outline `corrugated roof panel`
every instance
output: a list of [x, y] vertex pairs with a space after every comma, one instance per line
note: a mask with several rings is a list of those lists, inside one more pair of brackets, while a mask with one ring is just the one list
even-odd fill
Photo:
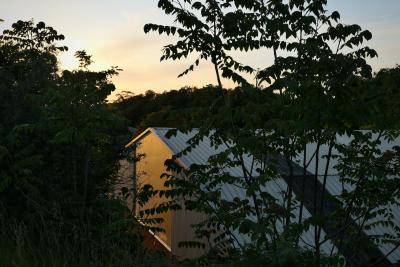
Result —
[[[345, 190], [350, 192], [354, 190], [354, 186], [342, 183], [335, 167], [337, 164], [337, 159], [332, 158], [328, 170], [328, 176], [326, 182], [326, 187], [329, 193], [336, 196], [340, 195]], [[392, 244], [379, 244], [378, 246], [384, 255], [391, 254], [387, 257], [392, 263], [396, 263], [400, 261], [400, 248], [393, 250], [396, 246]], [[325, 170], [326, 162], [324, 156], [328, 154], [328, 145], [323, 145], [320, 147], [319, 164], [318, 172], [320, 181], [322, 184], [324, 179], [323, 174]], [[387, 234], [395, 234], [395, 231], [390, 227], [386, 227], [378, 224], [376, 227], [365, 231], [366, 234], [371, 236]], [[315, 174], [316, 159], [312, 157], [316, 149], [316, 144], [309, 144], [307, 147], [307, 161], [311, 161], [307, 170], [311, 173]], [[394, 217], [394, 221], [397, 226], [400, 226], [400, 206], [392, 205], [385, 207], [392, 210]], [[393, 146], [400, 145], [400, 139], [398, 139], [391, 143], [382, 140], [382, 144], [379, 147], [382, 152], [393, 148]], [[348, 145], [352, 138], [348, 136], [337, 136], [337, 142], [343, 144]], [[371, 138], [377, 138], [377, 134], [373, 134]], [[333, 149], [333, 154], [338, 154], [337, 150]], [[382, 217], [374, 219], [377, 220], [382, 220]], [[373, 219], [366, 222], [369, 223], [373, 222]]]
[[[194, 148], [188, 153], [179, 159], [185, 166], [183, 167], [189, 167], [193, 164], [206, 164], [210, 156], [216, 155], [228, 148], [222, 144], [217, 150], [212, 146], [209, 138], [205, 137], [199, 145]], [[187, 147], [187, 143], [196, 133], [195, 131], [185, 134], [178, 131], [176, 135], [168, 138], [164, 135], [172, 128], [151, 128], [150, 130], [161, 138], [174, 154], [179, 153]], [[344, 187], [347, 191], [353, 189], [347, 185], [344, 185], [340, 182], [338, 174], [334, 167], [337, 163], [336, 159], [331, 159], [329, 174], [327, 181], [327, 191], [334, 195], [338, 195], [342, 192]], [[276, 179], [267, 183], [263, 189], [281, 202], [283, 201], [281, 192], [286, 190], [287, 186], [286, 182], [282, 179]], [[243, 188], [232, 186], [227, 186], [221, 190], [223, 195], [227, 199], [232, 199], [236, 196], [242, 198], [246, 197]], [[319, 157], [319, 167], [318, 171], [320, 182], [323, 183], [323, 176], [326, 160], [323, 156], [327, 154], [328, 148], [326, 145], [322, 145]], [[308, 172], [315, 173], [315, 156], [313, 159], [313, 154], [317, 144], [309, 144], [307, 147], [307, 160], [311, 162], [308, 167]], [[378, 226], [365, 232], [369, 235], [374, 235], [386, 233], [394, 233], [393, 230], [382, 226]], [[305, 244], [314, 244], [314, 230], [310, 228], [310, 230], [303, 234], [302, 238]], [[396, 224], [400, 226], [400, 206], [391, 206], [394, 216]], [[387, 258], [394, 263], [400, 261], [400, 248], [398, 248]], [[238, 167], [236, 168], [230, 168], [226, 170], [233, 176], [243, 177], [243, 171]], [[379, 247], [385, 255], [394, 249], [394, 246], [389, 244], [379, 245]], [[329, 241], [323, 244], [322, 250], [329, 255], [333, 245]], [[338, 136], [337, 141], [344, 144], [348, 144], [352, 139], [348, 136]], [[390, 149], [393, 145], [383, 141], [381, 149]], [[245, 164], [249, 169], [252, 161], [250, 157], [245, 157]], [[312, 214], [304, 207], [304, 217], [309, 218]], [[249, 242], [248, 237], [237, 237], [244, 242]], [[400, 139], [395, 142], [398, 146], [400, 143]], [[282, 165], [280, 168], [284, 169], [288, 167]], [[296, 160], [303, 161], [300, 157]], [[334, 149], [333, 153], [338, 153]], [[294, 214], [298, 216], [298, 211]], [[325, 237], [325, 232], [321, 234]]]
[[[185, 167], [189, 167], [193, 164], [206, 164], [211, 156], [215, 155], [227, 149], [227, 146], [222, 145], [216, 149], [211, 146], [211, 142], [209, 138], [205, 137], [199, 145], [195, 147], [188, 153], [178, 159], [185, 164]], [[188, 146], [187, 142], [196, 135], [194, 131], [190, 133], [186, 134], [178, 131], [175, 135], [168, 138], [165, 136], [170, 129], [168, 128], [152, 128], [152, 131], [160, 137], [172, 151], [174, 154], [178, 154]], [[272, 195], [279, 203], [283, 204], [283, 194], [287, 189], [287, 183], [282, 179], [278, 178], [270, 181], [264, 186], [262, 190]], [[245, 190], [240, 188], [240, 186], [226, 185], [221, 190], [222, 195], [226, 200], [231, 200], [237, 197], [241, 199], [247, 198]], [[314, 230], [311, 228], [301, 236], [302, 245], [305, 247], [310, 246], [314, 243]], [[234, 168], [228, 168], [226, 171], [230, 173], [232, 176], [243, 177], [243, 170], [239, 167]], [[321, 248], [324, 253], [328, 255], [331, 251], [333, 246], [331, 242], [325, 242]], [[252, 163], [252, 157], [247, 155], [244, 159], [246, 167], [250, 170]], [[239, 242], [249, 243], [251, 239], [247, 236], [241, 235], [236, 238], [242, 241]], [[311, 215], [306, 208], [304, 208], [303, 217], [305, 219], [309, 218]], [[295, 220], [299, 218], [299, 210], [294, 210]], [[276, 227], [283, 231], [283, 225], [281, 224]], [[253, 166], [253, 174], [254, 175], [257, 166]], [[324, 231], [322, 231], [321, 238], [325, 237]]]
[[[400, 248], [393, 250], [396, 246], [392, 244], [379, 244], [378, 246], [384, 255], [389, 254], [388, 259], [393, 263], [397, 263], [400, 259]], [[329, 193], [335, 196], [339, 196], [343, 190], [343, 186], [341, 182], [339, 176], [330, 176], [327, 180], [327, 189]], [[387, 234], [396, 235], [395, 231], [393, 228], [381, 225], [378, 225], [373, 228], [368, 230], [365, 230], [366, 234], [371, 236]], [[386, 207], [378, 207], [381, 208], [386, 208], [391, 210], [393, 214], [394, 218], [394, 223], [398, 226], [400, 226], [400, 206], [390, 205]], [[376, 221], [385, 219], [379, 215], [377, 218], [367, 221], [367, 224]], [[349, 191], [353, 189], [349, 186], [344, 184], [344, 188]], [[323, 178], [321, 175], [319, 178], [322, 183]]]

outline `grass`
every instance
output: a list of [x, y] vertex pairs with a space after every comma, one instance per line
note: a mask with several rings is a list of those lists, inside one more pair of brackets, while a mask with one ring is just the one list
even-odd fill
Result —
[[169, 264], [162, 255], [152, 253], [143, 248], [140, 240], [132, 236], [132, 239], [116, 235], [112, 236], [106, 235], [91, 239], [89, 235], [77, 235], [72, 239], [70, 234], [65, 234], [62, 229], [58, 231], [53, 228], [46, 228], [44, 224], [41, 228], [31, 227], [21, 223], [6, 224], [2, 222], [0, 231], [1, 235], [0, 244], [0, 266], [25, 267], [61, 267], [65, 266], [82, 267], [117, 267], [144, 266], [167, 267]]

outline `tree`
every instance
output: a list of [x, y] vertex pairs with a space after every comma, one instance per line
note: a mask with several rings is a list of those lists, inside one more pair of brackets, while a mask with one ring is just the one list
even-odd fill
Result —
[[[65, 39], [52, 28], [40, 23], [34, 25], [32, 21], [26, 22], [19, 21], [13, 25], [13, 30], [5, 30], [0, 39], [1, 88], [0, 92], [2, 100], [0, 104], [1, 120], [1, 141], [3, 162], [1, 186], [3, 194], [6, 187], [10, 195], [21, 195], [16, 191], [16, 187], [22, 187], [27, 188], [31, 182], [35, 181], [33, 171], [39, 171], [43, 163], [41, 156], [36, 151], [36, 143], [30, 142], [29, 137], [34, 135], [36, 123], [40, 117], [42, 110], [40, 106], [44, 93], [52, 84], [58, 70], [56, 62], [55, 52], [67, 49], [63, 46], [58, 47], [54, 45], [56, 41]], [[10, 206], [10, 210], [20, 211], [21, 203], [15, 201], [16, 207]], [[9, 198], [6, 193], [5, 199]], [[22, 201], [23, 198], [16, 198]]]
[[398, 129], [398, 124], [399, 112], [397, 103], [399, 99], [399, 75], [400, 67], [396, 66], [395, 68], [389, 69], [383, 69], [378, 72], [373, 78], [372, 82], [363, 84], [366, 89], [367, 87], [369, 93], [365, 100], [369, 105], [375, 109], [374, 115], [378, 116], [374, 118], [373, 123], [376, 123], [376, 127], [383, 129]]
[[[255, 73], [258, 86], [265, 85], [263, 90], [274, 94], [270, 97], [254, 99], [243, 103], [238, 99], [229, 99], [210, 114], [183, 154], [188, 152], [206, 137], [211, 139], [213, 145], [224, 148], [222, 152], [212, 157], [205, 166], [192, 166], [189, 181], [173, 175], [168, 182], [174, 197], [186, 197], [188, 208], [208, 214], [210, 220], [196, 226], [200, 237], [210, 233], [223, 232], [215, 238], [215, 248], [219, 256], [245, 255], [249, 250], [262, 257], [277, 249], [281, 239], [295, 247], [307, 247], [314, 255], [313, 264], [320, 266], [324, 258], [320, 248], [330, 239], [339, 252], [332, 249], [331, 256], [344, 255], [353, 266], [385, 263], [385, 256], [369, 241], [392, 242], [394, 247], [398, 246], [398, 227], [393, 224], [392, 209], [383, 209], [392, 203], [398, 203], [397, 191], [399, 180], [397, 169], [399, 155], [396, 147], [383, 152], [380, 146], [383, 141], [391, 143], [399, 136], [398, 132], [375, 128], [371, 132], [358, 130], [374, 125], [374, 111], [369, 108], [367, 100], [370, 96], [360, 85], [371, 81], [372, 71], [366, 60], [377, 56], [376, 51], [362, 44], [371, 39], [372, 34], [357, 25], [341, 24], [339, 11], [327, 12], [327, 0], [282, 1], [278, 0], [236, 1], [179, 1], [159, 0], [159, 7], [176, 19], [177, 26], [146, 24], [145, 32], [152, 31], [179, 36], [179, 42], [164, 47], [162, 59], [178, 60], [194, 52], [200, 53], [200, 59], [210, 59], [215, 67], [218, 84], [222, 88], [218, 72], [243, 86], [248, 84], [240, 72]], [[258, 72], [239, 63], [227, 55], [231, 50], [270, 49], [274, 56], [274, 62]], [[227, 185], [243, 188], [246, 197], [232, 200], [221, 199], [221, 187]], [[327, 191], [331, 168], [336, 171], [341, 182], [347, 186], [335, 196]], [[366, 237], [363, 230], [373, 228], [379, 225], [390, 225], [396, 234], [389, 236]], [[287, 186], [281, 197], [271, 195], [265, 186], [282, 178]], [[238, 231], [252, 238], [250, 247], [244, 247], [236, 241], [233, 233]], [[313, 231], [314, 243], [307, 245], [301, 242], [302, 232]], [[225, 166], [242, 168], [242, 177], [235, 177], [227, 172]], [[340, 142], [338, 137], [347, 135], [353, 139], [349, 145]], [[306, 207], [311, 213], [311, 217], [304, 217]], [[226, 252], [228, 241], [228, 249], [237, 248], [232, 254]], [[278, 169], [283, 163], [286, 167], [285, 173]], [[379, 190], [379, 196], [373, 195], [370, 190]], [[315, 168], [310, 172], [310, 161]], [[327, 238], [323, 237], [323, 230], [327, 232]], [[250, 158], [251, 164], [244, 163]], [[372, 224], [371, 218], [378, 219]]]
[[83, 63], [81, 70], [59, 72], [57, 54], [68, 49], [64, 46], [60, 46], [56, 43], [63, 40], [64, 36], [42, 22], [35, 24], [31, 21], [19, 21], [12, 25], [12, 29], [4, 31], [0, 38], [0, 75], [2, 82], [0, 86], [1, 99], [0, 104], [0, 138], [1, 164], [0, 197], [2, 206], [10, 223], [14, 220], [28, 222], [46, 218], [48, 224], [54, 226], [66, 223], [71, 238], [79, 227], [87, 229], [103, 220], [106, 212], [102, 209], [117, 173], [120, 155], [119, 140], [125, 133], [124, 120], [112, 112], [107, 105], [106, 98], [115, 88], [109, 79], [118, 73], [118, 68], [97, 72], [87, 70], [91, 58], [83, 51], [76, 54]]
[[[162, 93], [156, 93], [150, 90], [144, 94], [121, 96], [118, 100], [111, 104], [119, 113], [129, 120], [131, 126], [136, 128], [136, 134], [149, 127], [178, 127], [187, 124], [193, 124], [195, 127], [200, 126], [201, 118], [208, 112], [207, 110], [210, 105], [218, 105], [218, 101], [214, 102], [216, 98], [220, 97], [220, 91], [214, 86], [209, 85], [202, 88], [185, 87], [178, 90], [173, 89]], [[228, 91], [224, 90], [225, 95]]]

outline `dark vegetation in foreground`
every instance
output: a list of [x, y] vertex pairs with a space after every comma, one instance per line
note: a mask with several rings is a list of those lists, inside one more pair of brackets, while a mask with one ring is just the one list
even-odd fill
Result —
[[118, 74], [118, 67], [98, 72], [89, 71], [91, 57], [81, 50], [76, 53], [80, 66], [74, 71], [60, 70], [56, 55], [67, 49], [59, 44], [65, 37], [42, 22], [37, 23], [18, 21], [0, 37], [0, 262], [0, 266], [148, 266], [162, 266], [163, 258], [148, 251], [142, 245], [142, 229], [131, 216], [123, 200], [113, 200], [109, 195], [118, 178], [118, 162], [122, 156], [121, 149], [129, 138], [126, 120], [112, 111], [106, 101], [106, 97], [116, 88], [110, 81], [111, 77]]
[[[75, 71], [60, 70], [56, 56], [67, 48], [59, 44], [65, 37], [41, 22], [37, 24], [19, 21], [0, 37], [0, 265], [5, 266], [163, 266], [170, 264], [163, 256], [149, 251], [143, 247], [142, 228], [136, 223], [123, 200], [114, 200], [110, 194], [118, 180], [118, 164], [123, 154], [121, 149], [131, 137], [128, 131], [128, 125], [137, 128], [137, 133], [149, 126], [182, 127], [203, 127], [205, 121], [218, 128], [222, 136], [234, 136], [238, 129], [245, 129], [238, 140], [244, 140], [243, 149], [253, 149], [251, 132], [262, 127], [281, 126], [284, 134], [287, 126], [299, 119], [306, 123], [308, 115], [311, 121], [324, 104], [316, 101], [315, 94], [300, 94], [315, 87], [298, 88], [292, 83], [287, 83], [289, 95], [271, 93], [283, 87], [259, 89], [243, 82], [241, 86], [233, 90], [223, 90], [221, 86], [208, 86], [199, 89], [185, 88], [158, 94], [150, 91], [142, 95], [123, 97], [109, 105], [105, 99], [115, 88], [109, 79], [119, 73], [117, 66], [101, 72], [89, 71], [92, 58], [83, 51], [75, 53], [80, 65]], [[326, 125], [317, 124], [321, 128], [339, 126], [382, 129], [398, 128], [400, 105], [400, 67], [385, 69], [370, 77], [366, 75], [357, 76], [359, 70], [343, 70], [344, 74], [352, 73], [341, 91], [323, 95], [327, 102], [325, 106], [333, 110], [324, 110]], [[282, 241], [266, 255], [260, 255], [258, 250], [247, 250], [234, 266], [270, 264], [270, 266], [311, 266], [315, 256], [307, 251], [301, 251]], [[304, 75], [301, 86], [310, 84], [321, 86], [325, 91], [326, 81], [320, 81], [320, 68], [313, 73], [303, 64], [299, 74], [295, 70], [286, 74]], [[221, 263], [220, 258], [211, 256], [204, 260], [204, 264]], [[305, 47], [314, 59], [319, 49]], [[250, 225], [248, 231], [259, 231], [258, 225]], [[336, 73], [329, 73], [329, 82], [334, 82]], [[304, 100], [307, 107], [303, 105], [296, 100]], [[291, 109], [294, 102], [297, 110]], [[218, 64], [213, 56], [213, 63]], [[271, 125], [264, 125], [265, 120]]]

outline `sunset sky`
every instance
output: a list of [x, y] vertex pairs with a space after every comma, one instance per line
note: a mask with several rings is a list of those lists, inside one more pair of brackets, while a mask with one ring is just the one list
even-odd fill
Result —
[[[185, 61], [160, 63], [161, 50], [162, 46], [169, 43], [172, 39], [165, 37], [161, 37], [154, 33], [147, 35], [143, 33], [143, 27], [146, 22], [165, 23], [171, 23], [171, 18], [165, 15], [157, 7], [157, 0], [0, 0], [0, 18], [6, 21], [0, 23], [0, 31], [10, 27], [12, 23], [20, 19], [25, 20], [43, 21], [53, 27], [66, 36], [65, 44], [70, 50], [60, 56], [62, 67], [70, 70], [78, 66], [73, 56], [75, 51], [84, 49], [93, 56], [95, 62], [93, 69], [99, 70], [114, 66], [118, 66], [124, 70], [114, 81], [117, 87], [117, 92], [128, 91], [138, 94], [150, 89], [159, 92], [171, 89], [177, 89], [185, 85], [198, 86], [215, 83], [215, 78], [210, 66], [203, 63], [197, 71], [183, 78], [176, 78], [189, 62]], [[374, 36], [369, 45], [377, 50], [380, 58], [369, 61], [375, 71], [383, 67], [392, 67], [400, 62], [400, 0], [329, 0], [329, 10], [338, 10], [341, 14], [344, 23], [356, 23], [371, 31]], [[269, 65], [272, 59], [272, 55], [265, 53], [237, 55], [246, 63], [261, 67]], [[230, 86], [228, 82], [224, 85]]]

